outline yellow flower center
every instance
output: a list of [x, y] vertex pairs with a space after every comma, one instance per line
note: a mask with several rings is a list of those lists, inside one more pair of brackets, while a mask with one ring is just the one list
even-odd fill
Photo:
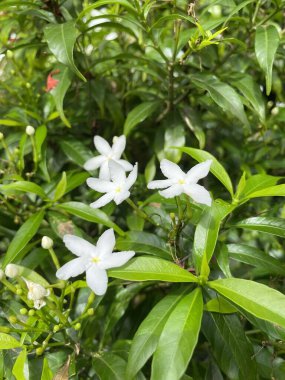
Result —
[[183, 179], [179, 179], [178, 183], [181, 184], [185, 184], [185, 180]]
[[115, 190], [115, 192], [120, 193], [121, 191], [121, 187], [117, 187]]
[[99, 263], [100, 262], [100, 258], [98, 257], [93, 257], [92, 260], [93, 263]]

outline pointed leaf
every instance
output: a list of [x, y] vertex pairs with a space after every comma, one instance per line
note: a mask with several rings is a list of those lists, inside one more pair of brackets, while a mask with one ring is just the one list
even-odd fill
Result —
[[285, 219], [280, 218], [268, 217], [250, 217], [252, 218], [245, 219], [241, 221], [240, 221], [234, 225], [235, 227], [259, 231], [263, 232], [268, 233], [282, 237], [285, 237]]
[[153, 101], [151, 102], [146, 102], [142, 103], [131, 110], [126, 119], [124, 126], [124, 134], [127, 136], [132, 130], [135, 126], [142, 122], [153, 113], [159, 107], [160, 103], [159, 101]]
[[21, 347], [21, 345], [19, 341], [18, 341], [13, 337], [8, 334], [4, 333], [0, 333], [0, 350], [4, 350], [16, 348]]
[[24, 368], [27, 357], [27, 353], [25, 349], [21, 351], [16, 360], [13, 367], [12, 372], [16, 379], [17, 380], [22, 380], [27, 378], [25, 375]]
[[10, 192], [14, 190], [15, 191], [19, 191], [29, 193], [33, 193], [41, 197], [42, 198], [47, 198], [47, 197], [43, 189], [38, 185], [34, 183], [27, 181], [18, 181], [5, 185], [0, 185], [0, 191], [2, 190]]
[[65, 193], [67, 184], [66, 173], [64, 172], [63, 171], [62, 176], [56, 187], [54, 195], [53, 201], [56, 201], [60, 199]]
[[126, 363], [124, 359], [119, 356], [109, 352], [104, 352], [101, 354], [97, 354], [92, 361], [92, 365], [96, 373], [100, 380], [120, 380], [125, 379]]

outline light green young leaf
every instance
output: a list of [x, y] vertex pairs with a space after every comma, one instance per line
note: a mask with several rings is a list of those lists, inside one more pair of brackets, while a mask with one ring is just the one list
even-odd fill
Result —
[[71, 84], [72, 76], [71, 72], [68, 67], [66, 67], [61, 69], [59, 75], [58, 73], [57, 77], [59, 81], [54, 89], [51, 90], [51, 94], [53, 97], [55, 102], [56, 108], [60, 117], [63, 122], [67, 127], [71, 128], [71, 125], [64, 113], [63, 107], [63, 103], [65, 95], [67, 91]]
[[102, 211], [98, 209], [94, 209], [87, 205], [80, 202], [67, 202], [60, 204], [56, 205], [57, 208], [64, 210], [84, 220], [95, 223], [102, 224], [110, 228], [113, 228], [119, 235], [123, 236], [125, 233], [118, 225], [111, 221], [107, 214]]
[[233, 196], [233, 186], [230, 178], [224, 167], [222, 166], [214, 156], [207, 152], [203, 150], [192, 148], [184, 147], [186, 148], [179, 148], [181, 151], [189, 155], [193, 158], [199, 162], [202, 162], [208, 160], [212, 160], [212, 163], [210, 168], [210, 172], [222, 183], [232, 196]]
[[158, 106], [159, 108], [160, 102], [158, 101], [154, 101], [150, 102], [146, 102], [142, 103], [131, 110], [128, 115], [125, 122], [124, 127], [124, 133], [126, 136], [132, 131], [135, 126], [142, 122], [153, 113], [157, 110]]
[[269, 95], [271, 91], [272, 83], [272, 69], [275, 56], [279, 43], [280, 39], [278, 31], [276, 27], [272, 25], [261, 26], [257, 27], [255, 37], [255, 52], [257, 60], [260, 66], [265, 73], [266, 83], [266, 94]]
[[285, 237], [285, 219], [280, 218], [268, 217], [250, 217], [252, 218], [245, 219], [241, 221], [240, 221], [234, 225], [235, 227], [259, 231], [263, 232], [268, 233], [282, 237]]
[[51, 369], [50, 370], [47, 358], [44, 358], [43, 363], [42, 373], [41, 376], [41, 380], [51, 380], [53, 379], [53, 375]]
[[35, 144], [37, 155], [39, 160], [41, 160], [41, 148], [46, 138], [47, 132], [47, 127], [44, 125], [40, 125], [36, 130], [34, 138], [35, 140]]
[[203, 312], [203, 300], [201, 290], [201, 288], [197, 288], [189, 294], [183, 297], [173, 310], [164, 327], [161, 335], [159, 339], [158, 345], [153, 358], [152, 367], [151, 380], [179, 380], [185, 371], [190, 360], [198, 340]]
[[237, 309], [230, 303], [222, 297], [216, 297], [207, 302], [204, 306], [204, 310], [209, 312], [213, 312], [223, 314], [231, 314], [237, 312]]
[[248, 312], [259, 318], [281, 326], [281, 327], [285, 327], [285, 295], [284, 295], [278, 291], [267, 286], [253, 281], [233, 278], [228, 278], [209, 282], [208, 281], [208, 286]]
[[170, 294], [165, 297], [158, 303], [154, 307], [143, 321], [137, 331], [133, 339], [131, 348], [130, 350], [127, 368], [126, 377], [132, 379], [135, 375], [144, 365], [154, 352], [157, 346], [158, 341], [164, 326], [172, 311], [184, 295], [186, 290], [179, 293], [177, 291], [172, 294]]
[[26, 375], [24, 369], [25, 363], [27, 358], [27, 354], [26, 349], [23, 349], [18, 356], [15, 362], [13, 367], [12, 372], [16, 379], [17, 380], [28, 380], [28, 377], [24, 376]]
[[155, 176], [156, 172], [155, 158], [155, 154], [149, 161], [146, 165], [144, 175], [145, 173], [145, 179], [147, 183], [153, 180]]
[[10, 244], [8, 248], [7, 252], [3, 260], [2, 266], [4, 267], [8, 264], [16, 260], [18, 255], [21, 251], [28, 243], [37, 232], [40, 225], [43, 219], [44, 215], [44, 210], [40, 210], [29, 218], [25, 222], [20, 228], [17, 232]]
[[63, 171], [62, 176], [56, 187], [53, 199], [53, 201], [57, 201], [58, 200], [65, 194], [67, 183], [66, 177], [66, 173], [64, 172]]
[[10, 335], [5, 333], [0, 333], [0, 350], [14, 349], [15, 348], [21, 347], [21, 346], [20, 342]]
[[277, 183], [282, 177], [273, 176], [265, 174], [258, 174], [252, 176], [247, 179], [245, 184], [241, 192], [240, 193], [240, 197], [241, 199], [248, 198], [253, 198], [252, 194], [259, 193], [259, 192], [275, 186]]
[[44, 30], [44, 34], [48, 44], [48, 46], [52, 53], [54, 54], [58, 61], [67, 66], [81, 79], [86, 82], [85, 78], [80, 72], [74, 64], [73, 53], [74, 46], [77, 38], [78, 32], [75, 26], [75, 21], [71, 20], [61, 24], [48, 24]]
[[146, 256], [141, 256], [133, 259], [123, 266], [119, 268], [109, 270], [108, 274], [112, 277], [130, 281], [154, 281], [179, 282], [193, 282], [195, 283], [199, 281], [194, 275], [175, 264], [169, 261], [163, 259]]
[[249, 198], [265, 197], [272, 196], [285, 196], [285, 184], [282, 184], [274, 186], [265, 188], [265, 189], [254, 192], [249, 195]]

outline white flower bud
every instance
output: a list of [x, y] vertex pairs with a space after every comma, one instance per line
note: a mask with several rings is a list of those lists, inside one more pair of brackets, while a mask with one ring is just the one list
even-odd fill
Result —
[[43, 236], [41, 243], [42, 248], [45, 249], [49, 249], [53, 247], [53, 241], [50, 237], [46, 236]]
[[5, 276], [5, 274], [3, 270], [1, 268], [0, 270], [0, 282]]
[[0, 141], [4, 139], [4, 135], [1, 131], [0, 134]]
[[50, 294], [50, 291], [46, 289], [41, 285], [28, 280], [24, 279], [26, 283], [28, 290], [28, 296], [27, 294], [28, 299], [34, 301], [38, 301], [47, 296]]
[[5, 269], [5, 275], [10, 278], [14, 278], [18, 276], [19, 274], [19, 270], [17, 266], [13, 264], [8, 264], [6, 268]]
[[26, 127], [26, 134], [30, 136], [34, 135], [35, 131], [35, 128], [29, 125]]

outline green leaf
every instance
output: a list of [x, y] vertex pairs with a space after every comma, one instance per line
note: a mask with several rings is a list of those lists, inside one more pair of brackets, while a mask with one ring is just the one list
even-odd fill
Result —
[[230, 303], [222, 297], [216, 297], [218, 298], [214, 298], [207, 302], [204, 306], [204, 310], [209, 312], [213, 312], [223, 314], [231, 314], [237, 312], [237, 309]]
[[242, 94], [249, 102], [258, 115], [261, 121], [264, 121], [265, 117], [265, 103], [262, 97], [262, 94], [260, 89], [258, 85], [251, 76], [246, 74], [243, 74], [236, 78], [234, 77], [231, 81], [231, 82]]
[[36, 129], [35, 136], [34, 135], [35, 142], [35, 146], [37, 154], [39, 160], [41, 160], [41, 151], [42, 145], [44, 142], [46, 138], [47, 132], [47, 127], [44, 125], [42, 125]]
[[275, 56], [279, 43], [280, 39], [278, 31], [276, 27], [272, 25], [261, 26], [257, 27], [255, 37], [255, 52], [257, 60], [262, 70], [264, 71], [266, 80], [266, 94], [269, 95], [271, 91], [272, 83], [272, 69]]
[[25, 375], [24, 368], [27, 357], [27, 353], [25, 349], [23, 349], [18, 356], [13, 367], [12, 372], [16, 379], [17, 380], [22, 380], [27, 378]]
[[232, 197], [233, 197], [233, 186], [230, 178], [228, 174], [224, 168], [218, 161], [216, 158], [209, 153], [205, 151], [199, 149], [184, 147], [186, 148], [179, 148], [181, 151], [189, 155], [193, 158], [200, 163], [201, 162], [208, 160], [212, 160], [212, 165], [211, 163], [210, 171], [225, 187], [228, 190]]
[[211, 97], [217, 105], [221, 107], [225, 112], [229, 112], [233, 116], [240, 120], [243, 124], [247, 126], [248, 122], [241, 99], [237, 93], [232, 87], [227, 84], [222, 82], [216, 77], [212, 75], [193, 75], [191, 78], [193, 82], [196, 86], [205, 90], [209, 93]]
[[241, 244], [228, 244], [227, 248], [229, 256], [233, 259], [256, 267], [266, 271], [271, 274], [275, 274], [285, 276], [285, 266], [281, 262], [258, 249], [257, 248]]
[[82, 167], [86, 161], [92, 157], [92, 154], [90, 150], [86, 148], [86, 144], [85, 146], [81, 141], [75, 140], [66, 139], [61, 141], [60, 142], [60, 146], [68, 158], [72, 161], [78, 165]]
[[118, 234], [123, 236], [125, 234], [123, 230], [117, 225], [113, 222], [110, 219], [102, 210], [96, 209], [91, 208], [91, 207], [80, 202], [66, 202], [61, 204], [56, 205], [57, 208], [67, 211], [67, 212], [80, 218], [87, 221], [104, 225], [115, 230]]
[[224, 279], [208, 282], [208, 286], [216, 291], [231, 301], [255, 316], [259, 318], [281, 326], [281, 327], [285, 327], [285, 296], [280, 292], [265, 285], [253, 281], [233, 278], [227, 278], [229, 279]]
[[49, 285], [48, 281], [43, 277], [36, 272], [28, 268], [21, 265], [14, 264], [18, 271], [18, 275], [27, 279], [31, 281], [39, 284], [43, 286], [44, 287], [48, 287]]
[[88, 13], [93, 9], [106, 5], [118, 5], [122, 6], [132, 13], [137, 13], [136, 10], [129, 1], [125, 0], [99, 0], [95, 3], [90, 5], [85, 8], [79, 15], [77, 20], [79, 20], [81, 19]]
[[71, 125], [64, 113], [63, 107], [63, 103], [65, 95], [72, 82], [72, 74], [68, 67], [63, 67], [65, 68], [61, 68], [60, 73], [56, 76], [59, 81], [54, 89], [53, 88], [50, 92], [54, 99], [56, 108], [60, 117], [63, 122], [67, 127], [71, 128]]
[[15, 127], [24, 127], [25, 125], [25, 123], [13, 120], [4, 119], [0, 119], [0, 125]]
[[84, 183], [86, 182], [86, 180], [90, 175], [89, 173], [80, 171], [81, 172], [70, 171], [68, 172], [67, 173], [67, 183], [65, 191], [65, 194], [80, 186]]
[[81, 79], [86, 82], [85, 78], [80, 72], [74, 64], [73, 55], [74, 46], [77, 38], [78, 32], [75, 26], [75, 22], [76, 21], [72, 20], [61, 24], [50, 24], [46, 26], [44, 30], [44, 34], [48, 44], [48, 46], [52, 53], [54, 54], [58, 61], [67, 66]]
[[116, 244], [117, 249], [124, 251], [127, 250], [133, 250], [138, 253], [142, 253], [157, 256], [163, 258], [170, 259], [171, 257], [170, 253], [166, 246], [166, 243], [160, 238], [156, 235], [148, 232], [135, 231], [131, 231], [126, 233], [124, 237], [117, 239]]
[[285, 184], [281, 184], [281, 185], [274, 186], [266, 188], [262, 190], [257, 191], [250, 194], [249, 198], [265, 197], [270, 196], [285, 196]]
[[66, 177], [66, 173], [64, 172], [63, 171], [62, 176], [56, 187], [53, 199], [53, 201], [57, 201], [58, 200], [65, 194], [67, 183]]
[[4, 267], [8, 264], [16, 260], [20, 252], [24, 248], [37, 232], [40, 225], [43, 219], [44, 215], [44, 209], [36, 213], [26, 220], [24, 224], [20, 228], [17, 232], [10, 244], [8, 248], [7, 252], [3, 260], [2, 266]]
[[164, 326], [171, 313], [175, 307], [182, 298], [185, 293], [186, 289], [180, 294], [176, 291], [172, 294], [170, 294], [165, 297], [158, 303], [154, 307], [140, 325], [133, 339], [129, 355], [126, 376], [128, 378], [133, 378], [137, 372], [141, 369], [154, 352], [157, 346], [158, 341]]
[[282, 237], [285, 237], [285, 219], [280, 218], [268, 217], [250, 217], [252, 218], [245, 219], [241, 221], [240, 221], [234, 225], [235, 227], [259, 231], [263, 232], [268, 233]]
[[112, 277], [130, 281], [150, 281], [155, 280], [159, 281], [176, 282], [197, 282], [198, 280], [194, 275], [175, 264], [169, 261], [158, 258], [147, 256], [142, 256], [133, 259], [123, 266], [117, 269], [112, 269], [107, 272]]
[[5, 185], [0, 185], [0, 190], [4, 190], [4, 192], [9, 191], [7, 192], [19, 191], [29, 193], [33, 193], [39, 196], [44, 199], [47, 198], [47, 197], [43, 189], [38, 185], [34, 183], [27, 181], [18, 181]]
[[156, 172], [155, 157], [156, 156], [152, 156], [152, 157], [148, 162], [145, 168], [145, 173], [144, 171], [145, 176], [145, 180], [147, 183], [153, 180], [155, 176]]
[[166, 125], [166, 129], [164, 135], [164, 150], [163, 148], [164, 158], [176, 163], [180, 161], [182, 154], [182, 152], [178, 150], [173, 148], [173, 146], [178, 147], [183, 147], [185, 144], [185, 132], [184, 125], [182, 121], [181, 117], [175, 114], [171, 114], [168, 118], [165, 119], [164, 124]]
[[98, 354], [94, 357], [92, 362], [92, 366], [100, 380], [120, 380], [125, 379], [126, 363], [121, 357], [112, 353], [108, 352], [102, 352], [104, 353]]
[[251, 176], [247, 179], [245, 184], [241, 192], [240, 193], [240, 198], [253, 198], [252, 194], [257, 193], [258, 193], [263, 190], [266, 190], [267, 188], [274, 187], [277, 183], [282, 177], [272, 176], [264, 174], [259, 174]]
[[43, 366], [41, 376], [41, 380], [51, 380], [53, 379], [53, 375], [51, 370], [50, 370], [47, 358], [45, 357], [43, 361]]
[[193, 251], [193, 255], [195, 266], [197, 273], [201, 273], [201, 266], [203, 261], [203, 257], [206, 256], [208, 262], [209, 262], [214, 252], [219, 232], [221, 222], [226, 215], [231, 211], [232, 207], [230, 204], [217, 200], [212, 203], [211, 208], [205, 208], [201, 216], [201, 218], [196, 228], [194, 238]]
[[127, 136], [133, 129], [137, 125], [142, 122], [153, 113], [156, 111], [160, 104], [160, 102], [158, 101], [153, 101], [151, 102], [146, 102], [142, 103], [131, 110], [128, 115], [125, 122], [124, 127], [124, 134]]
[[21, 346], [20, 342], [13, 337], [8, 334], [4, 333], [0, 333], [0, 350], [14, 349], [15, 348], [21, 347]]
[[203, 300], [201, 290], [201, 288], [198, 288], [189, 294], [184, 296], [172, 312], [165, 325], [159, 340], [158, 345], [153, 358], [152, 367], [151, 380], [179, 380], [184, 373], [192, 356], [195, 347], [197, 343], [200, 329], [203, 310]]
[[[223, 315], [215, 313], [216, 314], [207, 314], [204, 316], [203, 327], [203, 332], [211, 344], [213, 354], [222, 370], [226, 373], [229, 378], [234, 379], [256, 379], [256, 364], [253, 349], [244, 332], [243, 326], [236, 315]], [[239, 375], [235, 374], [239, 369]]]

